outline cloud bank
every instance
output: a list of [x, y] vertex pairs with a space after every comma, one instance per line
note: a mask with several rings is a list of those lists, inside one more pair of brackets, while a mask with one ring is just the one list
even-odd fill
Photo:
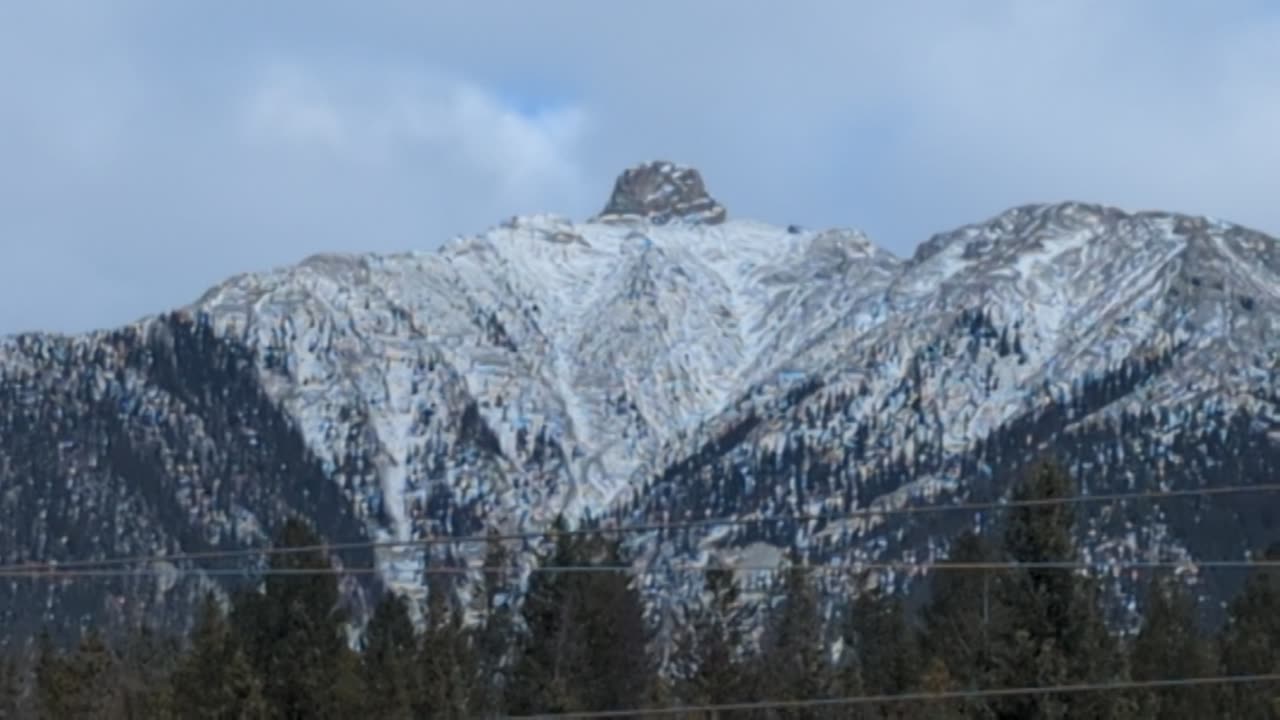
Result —
[[663, 0], [637, 5], [541, 2], [207, 3], [49, 1], [0, 7], [0, 334], [29, 329], [76, 331], [115, 325], [187, 302], [229, 274], [290, 263], [318, 251], [391, 251], [434, 247], [454, 234], [478, 231], [514, 213], [546, 210], [581, 218], [598, 211], [618, 170], [639, 160], [666, 158], [697, 165], [731, 214], [785, 223], [858, 226], [895, 252], [906, 253], [930, 235], [1025, 202], [1073, 199], [1210, 214], [1280, 233], [1280, 209], [1273, 197], [1280, 157], [1280, 75], [1280, 11], [1270, 2], [1025, 3], [1014, 0], [879, 3], [801, 2], [778, 5]]

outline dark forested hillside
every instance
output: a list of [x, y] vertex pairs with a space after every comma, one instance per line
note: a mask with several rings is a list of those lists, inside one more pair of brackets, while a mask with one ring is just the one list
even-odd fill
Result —
[[[1008, 499], [1011, 481], [1048, 454], [1079, 478], [1083, 496], [1175, 494], [1166, 498], [1133, 498], [1110, 502], [1082, 502], [1077, 532], [1088, 561], [1107, 574], [1114, 621], [1136, 623], [1134, 598], [1143, 592], [1145, 574], [1119, 567], [1123, 562], [1242, 558], [1280, 540], [1280, 509], [1274, 488], [1280, 477], [1280, 447], [1271, 424], [1242, 409], [1227, 413], [1211, 402], [1176, 419], [1165, 411], [1122, 406], [1102, 413], [1167, 368], [1172, 352], [1125, 364], [1101, 377], [1086, 379], [1065, 396], [1045, 390], [1045, 402], [976, 441], [969, 452], [948, 455], [939, 445], [916, 444], [910, 460], [901, 451], [882, 453], [873, 464], [865, 461], [879, 431], [875, 415], [854, 421], [851, 431], [843, 417], [849, 396], [831, 395], [816, 413], [808, 411], [778, 451], [744, 441], [753, 417], [645, 484], [630, 503], [615, 508], [611, 521], [620, 525], [652, 518], [675, 520], [757, 516], [760, 522], [739, 522], [723, 529], [712, 547], [735, 548], [757, 543], [788, 549], [813, 563], [846, 562], [853, 558], [903, 558], [921, 562], [946, 556], [947, 539], [968, 528], [997, 526], [1006, 514], [1002, 510], [901, 514], [907, 508]], [[1208, 617], [1220, 621], [1222, 600], [1238, 591], [1245, 573], [1233, 568], [1205, 569], [1187, 578]], [[895, 514], [874, 525], [846, 520], [895, 492], [905, 492]], [[703, 535], [672, 529], [662, 538], [694, 553]], [[1196, 495], [1190, 491], [1254, 485], [1272, 488], [1268, 491]], [[820, 429], [841, 425], [851, 444], [832, 446]], [[898, 573], [888, 580], [907, 590], [913, 577]]]
[[[245, 348], [214, 337], [207, 326], [171, 315], [144, 335], [127, 330], [104, 337], [92, 355], [65, 341], [33, 351], [49, 360], [37, 370], [0, 375], [0, 512], [0, 555], [5, 565], [48, 562], [78, 564], [109, 558], [195, 553], [261, 546], [283, 519], [295, 514], [310, 518], [333, 540], [364, 540], [368, 533], [339, 487], [329, 481], [289, 420], [263, 393]], [[211, 581], [182, 571], [191, 563], [176, 561], [131, 566], [137, 577], [6, 577], [0, 587], [7, 642], [26, 639], [47, 623], [62, 640], [75, 635], [78, 627], [92, 625], [106, 631], [143, 622], [171, 630], [184, 628]], [[366, 551], [347, 554], [345, 562], [368, 565], [373, 557]]]
[[[183, 638], [135, 628], [111, 641], [89, 626], [69, 649], [42, 635], [33, 655], [0, 665], [0, 717], [105, 718], [309, 717], [456, 718], [549, 715], [651, 708], [710, 707], [677, 715], [821, 718], [1057, 718], [1280, 717], [1280, 630], [1274, 612], [1280, 593], [1274, 568], [1253, 569], [1226, 608], [1224, 623], [1216, 631], [1198, 620], [1185, 585], [1168, 575], [1151, 578], [1144, 622], [1130, 635], [1110, 630], [1096, 577], [1034, 564], [1080, 560], [1078, 506], [1065, 501], [1079, 492], [1071, 477], [1053, 464], [1040, 462], [1011, 484], [1016, 505], [989, 537], [964, 532], [952, 539], [957, 562], [984, 559], [1023, 564], [993, 574], [941, 572], [925, 580], [927, 600], [916, 610], [886, 591], [825, 596], [809, 565], [796, 564], [774, 574], [759, 634], [743, 609], [737, 572], [713, 567], [701, 575], [703, 599], [667, 645], [656, 641], [620, 544], [600, 534], [566, 533], [563, 523], [517, 608], [509, 604], [515, 586], [507, 573], [434, 574], [420, 624], [406, 598], [388, 593], [378, 601], [365, 633], [353, 648], [346, 639], [339, 578], [323, 551], [272, 554], [263, 587], [236, 593], [227, 608], [211, 593], [201, 602], [194, 628]], [[288, 521], [276, 539], [280, 550], [313, 548], [320, 539], [304, 522]], [[501, 541], [489, 542], [488, 568], [506, 568]], [[463, 594], [475, 597], [473, 621], [464, 623]]]

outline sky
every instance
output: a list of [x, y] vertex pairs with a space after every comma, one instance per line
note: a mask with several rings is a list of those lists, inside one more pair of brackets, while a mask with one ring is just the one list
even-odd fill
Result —
[[744, 2], [740, 0], [649, 0], [642, 2], [431, 0], [273, 0], [17, 0], [0, 4], [0, 335], [31, 330], [78, 332], [115, 326], [187, 304], [230, 275], [295, 263], [317, 252], [390, 252], [433, 248], [455, 235], [481, 232], [512, 215], [546, 211], [584, 220], [601, 209], [620, 170], [644, 160], [667, 159], [695, 166], [732, 216], [814, 227], [860, 227], [882, 246], [905, 256], [930, 236], [1028, 202], [1075, 200], [1207, 214], [1280, 235], [1280, 2], [1252, 1], [937, 0]]

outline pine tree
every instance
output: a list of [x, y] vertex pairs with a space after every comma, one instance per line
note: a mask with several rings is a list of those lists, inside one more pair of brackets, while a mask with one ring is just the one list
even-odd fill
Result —
[[486, 717], [500, 714], [505, 707], [508, 661], [515, 630], [514, 618], [509, 595], [512, 589], [505, 571], [510, 562], [509, 555], [502, 541], [491, 530], [483, 566], [488, 569], [481, 578], [481, 589], [475, 595], [476, 610], [480, 621], [474, 632], [474, 643], [477, 675], [475, 682], [478, 704], [475, 712]]
[[[894, 711], [901, 713], [900, 717], [922, 720], [964, 720], [968, 718], [984, 716], [985, 708], [968, 706], [953, 700], [934, 700], [915, 703], [907, 703]], [[927, 693], [942, 693], [953, 692], [961, 689], [949, 669], [940, 657], [933, 656], [926, 660], [918, 682], [920, 691]]]
[[37, 651], [34, 674], [37, 712], [41, 718], [56, 718], [69, 716], [72, 695], [74, 688], [65, 669], [64, 660], [54, 644], [47, 628], [42, 628], [37, 640]]
[[[848, 610], [845, 625], [844, 640], [849, 651], [857, 657], [863, 689], [868, 695], [896, 695], [912, 690], [920, 674], [919, 645], [914, 630], [910, 625], [901, 599], [878, 588], [860, 594]], [[901, 703], [881, 706], [876, 710], [880, 718], [902, 718], [909, 708]]]
[[70, 666], [81, 700], [79, 704], [86, 716], [101, 718], [119, 714], [121, 691], [119, 684], [119, 660], [107, 645], [100, 632], [95, 628], [90, 628], [82, 637], [80, 642], [70, 658]]
[[383, 596], [367, 626], [364, 650], [362, 654], [362, 676], [366, 703], [365, 716], [398, 720], [413, 717], [412, 704], [416, 696], [415, 667], [417, 639], [405, 597], [389, 592]]
[[[653, 689], [656, 679], [648, 648], [648, 637], [644, 620], [644, 606], [630, 572], [610, 572], [581, 573], [570, 580], [578, 590], [570, 596], [575, 606], [572, 613], [584, 653], [581, 664], [577, 669], [577, 682], [588, 709], [596, 710], [639, 706]], [[619, 542], [596, 537], [590, 542], [589, 557], [593, 563], [610, 567], [625, 566]]]
[[742, 701], [746, 688], [743, 678], [746, 668], [741, 660], [747, 632], [745, 609], [741, 606], [739, 589], [731, 569], [713, 568], [705, 574], [703, 595], [705, 602], [690, 607], [686, 614], [686, 630], [678, 636], [675, 664], [680, 681], [679, 695], [685, 704], [720, 704]]
[[[997, 603], [992, 629], [993, 683], [999, 687], [1040, 687], [1086, 682], [1112, 682], [1123, 679], [1120, 657], [1102, 619], [1095, 585], [1070, 569], [1039, 566], [1006, 572], [997, 577], [993, 588]], [[1020, 563], [1078, 562], [1078, 555], [1074, 539], [1075, 512], [1071, 502], [1018, 505], [1010, 510], [1004, 534], [1004, 551], [1012, 561]], [[1021, 695], [1002, 698], [992, 704], [999, 718], [1030, 720], [1071, 717], [1112, 718], [1122, 711], [1116, 693], [1094, 693]], [[1073, 498], [1075, 484], [1055, 464], [1042, 461], [1014, 491], [1014, 502]]]
[[16, 720], [23, 710], [22, 703], [22, 692], [23, 688], [22, 675], [18, 663], [10, 658], [4, 658], [0, 663], [0, 720]]
[[[1239, 595], [1231, 603], [1221, 639], [1222, 668], [1225, 675], [1280, 674], [1280, 591], [1280, 572], [1269, 567], [1254, 571]], [[1219, 692], [1219, 717], [1240, 720], [1247, 718], [1280, 718], [1280, 682], [1228, 685]], [[1280, 560], [1280, 546], [1272, 546], [1264, 556], [1269, 560]]]
[[364, 687], [361, 676], [360, 655], [344, 644], [338, 655], [334, 658], [333, 671], [335, 682], [326, 699], [330, 704], [328, 717], [341, 718], [351, 718], [367, 704], [363, 692]]
[[[508, 691], [508, 709], [513, 715], [580, 711], [586, 709], [574, 686], [572, 671], [580, 660], [579, 635], [573, 625], [570, 579], [568, 573], [550, 572], [537, 572], [530, 578], [521, 611], [524, 628]], [[553, 525], [555, 544], [553, 551], [543, 564], [553, 566], [570, 566], [578, 563], [581, 557], [577, 536], [567, 532], [567, 524], [559, 517]]]
[[[1130, 666], [1132, 679], [1139, 682], [1182, 678], [1208, 677], [1216, 674], [1216, 660], [1209, 644], [1201, 632], [1195, 615], [1195, 601], [1175, 579], [1153, 578], [1147, 590], [1147, 603], [1143, 624], [1130, 649]], [[1214, 688], [1203, 686], [1142, 691], [1136, 694], [1134, 704], [1138, 717], [1160, 720], [1194, 720], [1216, 716]]]
[[121, 656], [120, 667], [121, 714], [125, 718], [144, 718], [148, 720], [168, 720], [175, 717], [171, 678], [177, 656], [177, 647], [174, 639], [143, 626], [126, 638]]
[[42, 633], [39, 642], [39, 656], [36, 669], [36, 682], [40, 715], [44, 717], [74, 720], [118, 716], [118, 689], [113, 681], [116, 663], [99, 634], [91, 629], [83, 635], [74, 652], [64, 655], [56, 651], [47, 632]]
[[[358, 659], [348, 646], [345, 634], [346, 617], [339, 605], [338, 582], [324, 553], [314, 550], [273, 554], [269, 565], [275, 573], [266, 576], [264, 593], [240, 593], [234, 604], [231, 623], [239, 643], [246, 648], [248, 660], [263, 681], [263, 695], [272, 712], [285, 720], [297, 718], [345, 718], [357, 713], [361, 702]], [[301, 520], [286, 521], [276, 546], [282, 548], [310, 548], [320, 546], [320, 538]]]
[[[836, 664], [832, 667], [831, 694], [843, 697], [863, 697], [867, 695], [862, 677], [862, 662], [857, 651], [842, 637], [844, 643]], [[849, 707], [846, 717], [855, 720], [868, 720], [875, 715], [876, 709], [866, 704], [859, 704]], [[846, 612], [845, 624], [841, 629], [842, 636], [848, 633], [847, 623], [848, 619]]]
[[175, 715], [184, 720], [248, 720], [267, 716], [267, 709], [262, 692], [262, 683], [243, 650], [235, 640], [217, 598], [210, 592], [202, 603], [198, 620], [192, 633], [190, 647], [180, 660], [171, 681]]
[[474, 680], [476, 675], [474, 655], [452, 583], [445, 580], [443, 575], [433, 575], [428, 590], [428, 610], [425, 629], [419, 646], [418, 665], [421, 674], [419, 684], [421, 691], [418, 697], [416, 711], [418, 715], [447, 720], [459, 720], [469, 717], [476, 702]]
[[[945, 672], [946, 683], [954, 689], [978, 689], [990, 686], [992, 669], [989, 647], [990, 575], [983, 573], [950, 571], [943, 569], [935, 572], [930, 580], [930, 598], [921, 613], [922, 627], [922, 653], [934, 681], [938, 682]], [[948, 559], [951, 563], [979, 563], [995, 560], [994, 550], [988, 542], [973, 532], [965, 532], [955, 538]], [[988, 718], [992, 716], [985, 702], [977, 699], [948, 703], [958, 709], [963, 718]]]
[[[510, 684], [509, 709], [516, 714], [596, 710], [639, 704], [655, 686], [648, 649], [642, 602], [627, 572], [568, 573], [551, 570], [533, 575], [522, 610], [525, 629]], [[566, 532], [563, 521], [557, 521], [557, 546], [546, 564], [554, 567], [589, 564], [622, 565], [619, 544], [595, 538], [585, 540]]]
[[[831, 685], [831, 668], [824, 639], [824, 628], [816, 590], [807, 565], [791, 565], [785, 573], [781, 589], [781, 602], [772, 612], [766, 626], [761, 655], [762, 685], [766, 688], [768, 700], [806, 700], [825, 697]], [[779, 712], [779, 717], [789, 720], [816, 720], [827, 716], [824, 711], [808, 708], [797, 708]]]

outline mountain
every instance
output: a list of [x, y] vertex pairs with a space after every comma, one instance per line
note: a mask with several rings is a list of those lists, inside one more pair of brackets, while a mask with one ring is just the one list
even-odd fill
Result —
[[[909, 259], [895, 257], [855, 230], [784, 228], [729, 217], [695, 170], [660, 161], [625, 171], [601, 215], [581, 224], [550, 215], [522, 216], [438, 249], [391, 255], [318, 255], [291, 267], [233, 277], [187, 307], [112, 330], [75, 336], [28, 334], [0, 339], [0, 564], [164, 555], [261, 546], [290, 514], [303, 514], [333, 543], [544, 529], [557, 517], [621, 524], [714, 517], [755, 518], [1002, 498], [1022, 468], [1044, 452], [1057, 453], [1089, 494], [1227, 486], [1272, 481], [1280, 462], [1280, 243], [1260, 233], [1213, 219], [1074, 203], [1025, 206], [927, 240]], [[838, 521], [778, 521], [632, 536], [635, 557], [654, 568], [715, 554], [773, 563], [794, 550], [815, 563], [944, 557], [951, 533], [980, 521], [970, 512]], [[1280, 507], [1272, 494], [1131, 501], [1082, 507], [1085, 546], [1098, 567], [1129, 559], [1239, 558], [1280, 537]], [[218, 573], [176, 572], [189, 561], [137, 564], [137, 576], [0, 579], [0, 608], [12, 638], [27, 638], [43, 621], [183, 622], [202, 591], [241, 583], [253, 570], [242, 560], [198, 564]], [[342, 552], [346, 566], [376, 566], [380, 583], [420, 593], [423, 550], [383, 548]], [[1191, 573], [1210, 609], [1243, 578], [1243, 570]], [[1122, 610], [1136, 577], [1111, 566]], [[482, 546], [447, 547], [451, 562], [479, 562]], [[373, 585], [352, 577], [344, 588], [357, 605]], [[650, 590], [688, 579], [649, 573]], [[876, 579], [910, 585], [911, 576], [887, 574]]]

